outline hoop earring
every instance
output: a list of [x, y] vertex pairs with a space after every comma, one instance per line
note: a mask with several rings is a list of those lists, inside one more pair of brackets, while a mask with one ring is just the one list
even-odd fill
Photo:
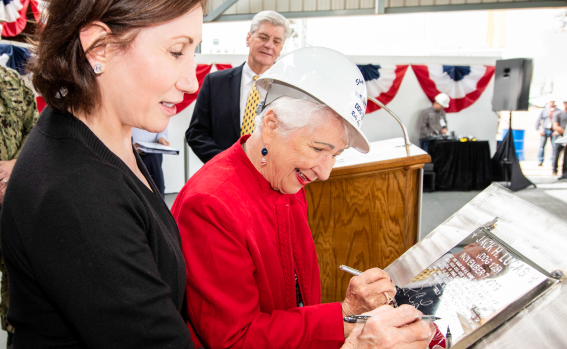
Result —
[[261, 166], [265, 166], [267, 163], [267, 161], [265, 157], [268, 153], [268, 151], [265, 144], [262, 150], [261, 151], [262, 156], [263, 156], [261, 160]]

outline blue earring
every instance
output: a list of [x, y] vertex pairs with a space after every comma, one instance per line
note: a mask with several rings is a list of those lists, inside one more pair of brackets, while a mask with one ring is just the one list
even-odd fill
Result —
[[268, 151], [264, 143], [264, 147], [261, 151], [261, 153], [263, 156], [261, 160], [261, 165], [264, 166], [266, 165], [267, 161], [265, 157], [268, 153]]

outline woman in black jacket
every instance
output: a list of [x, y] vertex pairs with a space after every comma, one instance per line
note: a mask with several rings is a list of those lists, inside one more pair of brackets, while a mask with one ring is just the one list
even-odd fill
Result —
[[194, 93], [199, 86], [195, 75], [194, 51], [201, 39], [204, 0], [51, 0], [48, 5], [46, 23], [39, 33], [35, 52], [38, 58], [30, 65], [36, 90], [43, 95], [48, 105], [31, 134], [11, 177], [2, 210], [2, 251], [7, 265], [11, 295], [8, 320], [16, 328], [12, 348], [192, 348], [190, 333], [182, 316], [185, 290], [185, 265], [180, 248], [179, 232], [172, 216], [131, 143], [132, 126], [158, 133], [163, 131], [176, 111], [175, 104], [182, 101], [184, 93]]

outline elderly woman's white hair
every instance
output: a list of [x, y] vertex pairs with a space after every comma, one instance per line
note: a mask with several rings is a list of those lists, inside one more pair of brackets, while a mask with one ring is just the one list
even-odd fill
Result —
[[324, 115], [329, 113], [335, 118], [340, 121], [344, 129], [344, 141], [347, 148], [351, 146], [357, 135], [357, 130], [345, 120], [337, 113], [325, 104], [284, 96], [278, 98], [266, 107], [261, 114], [256, 117], [255, 121], [257, 130], [261, 131], [264, 118], [269, 110], [272, 110], [278, 121], [278, 129], [283, 138], [287, 138], [290, 134], [303, 128], [309, 128], [309, 135], [322, 125], [329, 122], [330, 116]]
[[277, 12], [273, 11], [261, 11], [253, 17], [252, 22], [250, 28], [250, 34], [254, 34], [260, 25], [260, 24], [264, 22], [268, 22], [275, 26], [282, 26], [284, 29], [284, 41], [290, 37], [291, 33], [291, 29], [288, 20], [283, 16]]

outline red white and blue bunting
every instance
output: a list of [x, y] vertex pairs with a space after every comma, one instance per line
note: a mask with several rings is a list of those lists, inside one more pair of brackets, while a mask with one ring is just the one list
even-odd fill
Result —
[[[199, 89], [195, 93], [191, 94], [184, 94], [184, 101], [176, 105], [178, 113], [186, 108], [195, 101], [197, 97], [206, 75], [209, 74], [212, 69], [212, 64], [209, 65], [205, 64], [197, 64], [196, 69], [196, 75], [199, 85]], [[217, 71], [232, 68], [232, 64], [215, 64]]]
[[37, 0], [0, 0], [0, 17], [8, 21], [2, 24], [2, 36], [7, 37], [13, 37], [18, 35], [25, 29], [27, 22], [27, 18], [26, 14], [29, 6], [31, 7], [34, 17], [38, 23], [42, 23], [41, 14], [47, 7], [45, 1]]
[[453, 113], [458, 112], [474, 104], [481, 96], [494, 74], [494, 66], [478, 66], [480, 65], [468, 66], [432, 65], [412, 65], [412, 68], [422, 89], [432, 103], [437, 95], [441, 93], [445, 93], [451, 98], [449, 107], [444, 110], [448, 113]]
[[[370, 64], [366, 65], [358, 65], [359, 68], [366, 82], [367, 92], [368, 96], [375, 98], [386, 105], [392, 101], [398, 92], [402, 81], [408, 68], [408, 65], [375, 65]], [[366, 114], [373, 112], [381, 108], [374, 103], [368, 101], [367, 105]]]

